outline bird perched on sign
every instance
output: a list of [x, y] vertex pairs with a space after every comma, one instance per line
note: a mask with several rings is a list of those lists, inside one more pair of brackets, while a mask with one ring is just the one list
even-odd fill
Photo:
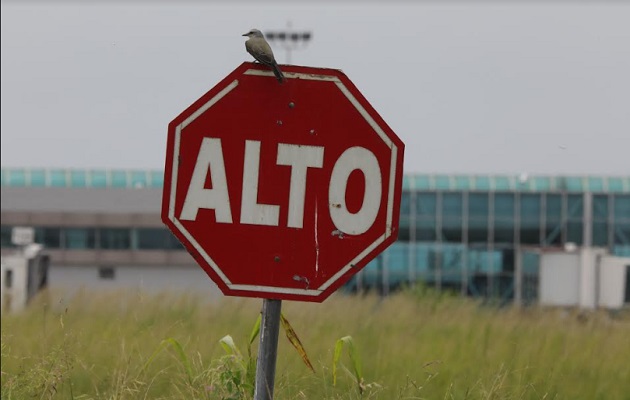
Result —
[[281, 83], [286, 80], [275, 59], [272, 50], [261, 31], [257, 29], [252, 29], [247, 33], [242, 35], [249, 38], [245, 43], [246, 50], [250, 54], [259, 62], [271, 68], [277, 80]]

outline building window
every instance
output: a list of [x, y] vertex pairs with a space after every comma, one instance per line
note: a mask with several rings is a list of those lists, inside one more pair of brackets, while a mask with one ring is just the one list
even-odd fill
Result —
[[541, 206], [541, 195], [537, 194], [521, 194], [520, 199], [520, 220], [534, 221], [536, 225], [540, 226]]
[[580, 195], [567, 195], [567, 218], [572, 219], [583, 219], [583, 197], [580, 193]]
[[442, 219], [455, 218], [461, 218], [463, 213], [463, 197], [462, 193], [444, 193], [442, 196]]
[[415, 237], [416, 241], [436, 241], [436, 223], [435, 218], [422, 218], [417, 220], [416, 225], [416, 233]]
[[12, 231], [13, 227], [8, 225], [1, 225], [0, 232], [0, 244], [2, 248], [5, 248], [14, 247], [13, 243], [12, 242]]
[[137, 245], [138, 249], [145, 250], [163, 250], [169, 248], [169, 240], [170, 232], [163, 228], [138, 228], [136, 231], [138, 240]]
[[94, 249], [96, 246], [96, 230], [92, 228], [64, 228], [65, 249]]
[[100, 279], [107, 280], [114, 280], [115, 278], [115, 270], [113, 267], [109, 266], [104, 266], [99, 268], [98, 273]]
[[436, 203], [437, 205], [436, 196], [434, 193], [418, 193], [416, 197], [417, 216], [422, 217], [435, 217], [436, 213]]
[[616, 222], [614, 230], [615, 231], [614, 240], [615, 245], [630, 245], [630, 221], [626, 222]]
[[411, 195], [409, 191], [402, 191], [400, 211], [402, 216], [408, 216], [412, 213], [410, 213], [411, 209]]
[[494, 218], [494, 241], [497, 243], [513, 243], [514, 239], [514, 224], [515, 202], [515, 198], [513, 194], [505, 193], [496, 193], [494, 196], [494, 208], [493, 212]]
[[185, 250], [184, 246], [181, 243], [169, 230], [169, 234], [168, 249], [173, 250]]
[[562, 242], [563, 219], [562, 202], [562, 195], [558, 194], [546, 194], [545, 215], [545, 245], [560, 245]]
[[489, 239], [488, 231], [489, 232], [488, 220], [489, 212], [489, 195], [486, 193], [470, 193], [468, 200], [468, 215], [469, 219], [468, 224], [468, 239], [469, 243], [487, 243]]
[[101, 249], [124, 249], [126, 250], [131, 248], [131, 233], [130, 229], [126, 228], [101, 228], [99, 231], [99, 244]]
[[615, 220], [625, 219], [626, 220], [630, 220], [630, 195], [615, 195], [614, 200], [614, 212], [613, 212]]
[[609, 246], [609, 219], [608, 221], [609, 213], [609, 195], [593, 195], [593, 200], [592, 213], [593, 217], [592, 240], [592, 244], [595, 246]]
[[47, 248], [52, 249], [57, 249], [61, 248], [61, 229], [57, 227], [39, 227], [35, 229], [35, 242], [42, 244]]

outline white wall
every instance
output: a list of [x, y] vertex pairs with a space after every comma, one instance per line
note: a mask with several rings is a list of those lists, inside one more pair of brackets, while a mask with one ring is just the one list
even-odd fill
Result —
[[623, 306], [626, 281], [626, 266], [630, 264], [630, 257], [617, 257], [606, 255], [605, 249], [597, 248], [583, 248], [571, 253], [564, 252], [543, 253], [541, 257], [539, 283], [539, 300], [541, 305], [564, 306], [578, 306], [583, 309], [606, 308], [619, 308]]
[[565, 306], [573, 306], [577, 305], [579, 298], [580, 279], [579, 270], [579, 254], [575, 253], [548, 253], [542, 254], [540, 261], [539, 292], [539, 302], [544, 305]]
[[628, 258], [609, 256], [603, 256], [599, 268], [599, 285], [598, 289], [599, 295], [599, 306], [607, 308], [619, 308], [623, 306], [624, 302], [626, 275], [627, 266], [630, 265], [630, 259]]
[[94, 265], [72, 266], [51, 265], [48, 277], [48, 285], [52, 292], [71, 294], [81, 289], [87, 289], [91, 291], [135, 290], [150, 293], [169, 292], [198, 294], [213, 299], [220, 297], [222, 293], [214, 283], [200, 267], [194, 266], [185, 267], [181, 266], [113, 266], [114, 272], [114, 279], [104, 279], [99, 277], [99, 267]]
[[[15, 312], [22, 310], [26, 306], [27, 300], [27, 269], [28, 261], [25, 257], [17, 256], [6, 256], [2, 257], [0, 272], [0, 285], [1, 289], [0, 294], [0, 305], [2, 312], [6, 311]], [[11, 271], [12, 277], [11, 287], [7, 287], [9, 283], [6, 280], [8, 270]]]

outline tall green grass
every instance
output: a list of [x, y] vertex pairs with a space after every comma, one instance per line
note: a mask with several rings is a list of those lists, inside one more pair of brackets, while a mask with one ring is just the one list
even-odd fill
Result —
[[[306, 367], [301, 356], [285, 337], [280, 339], [275, 390], [277, 399], [609, 399], [630, 399], [630, 319], [599, 312], [585, 314], [569, 310], [529, 308], [521, 310], [488, 308], [472, 300], [421, 291], [408, 291], [387, 297], [335, 295], [322, 304], [283, 302], [283, 312], [303, 345], [316, 372]], [[106, 295], [80, 295], [65, 303], [50, 304], [45, 294], [36, 299], [24, 313], [2, 316], [2, 399], [209, 399], [248, 398], [249, 343], [263, 300], [226, 298], [212, 304], [193, 297], [168, 295], [150, 296], [118, 293]], [[255, 358], [257, 343], [255, 339], [251, 353]]]

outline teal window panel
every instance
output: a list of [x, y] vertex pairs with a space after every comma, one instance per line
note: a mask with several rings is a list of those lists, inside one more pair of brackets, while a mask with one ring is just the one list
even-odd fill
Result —
[[604, 190], [604, 182], [603, 178], [599, 177], [589, 177], [588, 179], [587, 177], [588, 186], [588, 190], [592, 192], [603, 192]]
[[183, 250], [185, 249], [181, 242], [169, 231], [168, 249], [173, 250]]
[[494, 177], [494, 190], [501, 191], [505, 191], [512, 190], [512, 186], [509, 178], [505, 176], [496, 176], [498, 177]]
[[389, 283], [391, 285], [396, 285], [402, 282], [408, 281], [409, 273], [409, 243], [394, 242], [386, 251], [383, 258], [386, 263]]
[[567, 242], [571, 242], [582, 246], [583, 240], [583, 223], [580, 221], [569, 221], [567, 224]]
[[463, 240], [463, 218], [459, 217], [451, 217], [442, 220], [441, 228], [441, 232], [440, 240], [451, 243], [461, 243]]
[[74, 170], [70, 172], [70, 181], [71, 187], [81, 188], [87, 186], [87, 175], [86, 171], [80, 170]]
[[615, 222], [614, 229], [614, 245], [630, 245], [630, 221], [625, 221], [623, 222]]
[[126, 171], [118, 170], [112, 170], [111, 173], [111, 186], [113, 187], [120, 188], [124, 188], [128, 186], [127, 183], [127, 175]]
[[398, 240], [399, 241], [408, 242], [410, 239], [410, 232], [411, 218], [408, 216], [404, 216], [404, 215], [400, 217], [399, 225]]
[[593, 195], [593, 209], [592, 211], [594, 220], [607, 220], [609, 213], [609, 195]]
[[495, 219], [505, 218], [509, 219], [514, 217], [515, 203], [515, 199], [514, 194], [508, 193], [495, 193], [494, 198], [494, 213]]
[[137, 248], [144, 250], [164, 250], [169, 248], [171, 234], [167, 229], [161, 228], [137, 228]]
[[413, 181], [413, 177], [409, 175], [404, 175], [403, 178], [403, 190], [408, 190], [412, 188]]
[[437, 239], [436, 230], [436, 218], [421, 218], [416, 221], [416, 225], [415, 240], [420, 242], [425, 241], [434, 241]]
[[491, 182], [489, 177], [487, 176], [476, 176], [475, 179], [475, 189], [478, 190], [490, 190], [491, 188]]
[[536, 226], [539, 226], [541, 213], [541, 207], [542, 195], [538, 194], [520, 194], [520, 219], [523, 221], [535, 221]]
[[514, 218], [510, 219], [494, 219], [494, 239], [495, 243], [501, 243], [512, 244], [514, 241]]
[[545, 197], [546, 205], [545, 203], [546, 211], [545, 215], [547, 221], [560, 221], [562, 218], [562, 196], [558, 194], [546, 194], [546, 199]]
[[134, 188], [140, 188], [147, 187], [147, 175], [146, 171], [131, 171], [131, 186]]
[[584, 191], [583, 182], [583, 178], [581, 177], [567, 177], [564, 180], [565, 182], [564, 188], [569, 191], [579, 192]]
[[515, 195], [512, 193], [495, 193], [494, 198], [494, 241], [500, 243], [513, 243], [514, 239], [514, 227], [516, 206], [515, 201]]
[[614, 196], [613, 219], [616, 220], [630, 220], [630, 194], [628, 195], [623, 194], [619, 194]]
[[540, 258], [540, 254], [533, 252], [524, 252], [522, 255], [522, 263], [523, 273], [529, 275], [538, 275], [539, 273]]
[[96, 248], [96, 229], [92, 228], [64, 228], [63, 235], [64, 235], [65, 247], [67, 249], [92, 249]]
[[44, 187], [47, 185], [46, 178], [46, 171], [43, 169], [34, 169], [30, 171], [30, 186], [37, 187]]
[[604, 221], [594, 221], [592, 229], [592, 244], [595, 246], [609, 246], [608, 239], [608, 222]]
[[9, 186], [17, 187], [21, 187], [26, 186], [26, 171], [23, 169], [10, 169], [8, 172], [8, 176]]
[[463, 194], [459, 192], [452, 193], [444, 193], [442, 196], [442, 218], [461, 218], [463, 211]]
[[8, 186], [7, 170], [4, 168], [2, 168], [1, 171], [1, 186]]
[[571, 194], [567, 196], [567, 218], [574, 220], [583, 218], [583, 195], [579, 194]]
[[468, 222], [468, 231], [467, 229], [468, 241], [470, 243], [487, 243], [489, 239], [489, 228], [487, 220], [475, 218], [471, 218]]
[[468, 200], [468, 214], [470, 218], [487, 218], [489, 214], [489, 195], [485, 193], [470, 193]]
[[131, 230], [127, 228], [100, 228], [99, 231], [99, 247], [102, 249], [122, 249], [126, 250], [131, 249]]
[[464, 190], [466, 191], [471, 189], [471, 181], [469, 177], [465, 176], [456, 176], [455, 179], [455, 189], [460, 190]]
[[546, 191], [551, 189], [551, 180], [549, 177], [537, 176], [539, 177], [535, 177], [532, 179], [533, 185], [533, 189], [536, 191]]
[[622, 178], [620, 177], [608, 177], [607, 180], [607, 184], [608, 192], [617, 192], [615, 193], [623, 192], [624, 185], [622, 184], [624, 183]]
[[50, 182], [50, 186], [55, 187], [67, 187], [68, 185], [67, 179], [67, 175], [65, 170], [58, 169], [54, 169], [49, 171]]
[[0, 247], [4, 248], [8, 248], [15, 247], [12, 242], [12, 232], [13, 226], [7, 225], [1, 225], [0, 228]]
[[163, 182], [164, 176], [163, 172], [159, 171], [151, 171], [150, 174], [150, 186], [154, 188], [159, 188], [163, 187]]
[[61, 228], [55, 227], [39, 227], [35, 229], [35, 242], [43, 244], [46, 248], [53, 249], [57, 249], [61, 248]]
[[400, 209], [401, 213], [401, 215], [406, 216], [410, 215], [412, 207], [411, 204], [411, 195], [409, 191], [406, 190], [402, 192]]
[[108, 186], [107, 181], [107, 172], [104, 170], [93, 170], [89, 172], [90, 176], [90, 186], [92, 187], [99, 188], [103, 188]]
[[[617, 245], [613, 247], [613, 254], [620, 257], [630, 257], [630, 245]], [[628, 272], [627, 275], [627, 279], [629, 279], [630, 277], [630, 272]]]
[[536, 193], [522, 193], [520, 199], [521, 207], [519, 212], [521, 217], [519, 233], [521, 239], [521, 243], [526, 244], [540, 244], [540, 227], [541, 199], [541, 195]]
[[437, 175], [434, 177], [435, 183], [435, 189], [440, 190], [447, 190], [451, 189], [450, 181], [450, 177], [445, 175]]
[[488, 222], [489, 210], [489, 195], [486, 193], [470, 193], [468, 197], [468, 227], [467, 234], [469, 243], [486, 243], [489, 238], [489, 226]]
[[533, 179], [528, 177], [525, 175], [521, 175], [516, 178], [516, 186], [517, 190], [523, 191], [527, 191], [532, 190], [533, 180]]
[[414, 179], [414, 188], [417, 190], [428, 190], [432, 189], [430, 180], [429, 176], [423, 175], [417, 175], [413, 177]]
[[451, 270], [452, 273], [456, 271], [461, 273], [461, 271], [463, 264], [463, 256], [465, 249], [462, 245], [458, 244], [444, 244], [441, 246], [442, 252], [442, 266], [443, 270]]
[[416, 214], [421, 217], [424, 216], [429, 216], [433, 217], [436, 215], [437, 205], [436, 193], [418, 193], [416, 196], [416, 202], [417, 212]]
[[416, 274], [420, 276], [424, 276], [428, 275], [430, 270], [434, 268], [432, 264], [435, 257], [432, 258], [433, 250], [436, 246], [433, 244], [426, 244], [423, 243], [414, 245], [415, 249], [414, 256], [415, 264], [415, 268]]

